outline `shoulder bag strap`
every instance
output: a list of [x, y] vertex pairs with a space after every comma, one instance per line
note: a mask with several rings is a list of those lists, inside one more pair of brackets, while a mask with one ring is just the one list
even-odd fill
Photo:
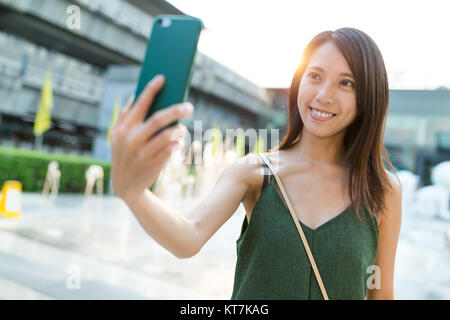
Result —
[[325, 300], [329, 300], [328, 296], [321, 278], [320, 274], [309, 246], [303, 231], [299, 222], [295, 214], [292, 206], [286, 193], [280, 178], [276, 172], [273, 168], [269, 160], [267, 159], [265, 154], [257, 154], [260, 156], [270, 169], [272, 172], [275, 178], [293, 219], [298, 231], [308, 256], [311, 265], [318, 283], [322, 294]]

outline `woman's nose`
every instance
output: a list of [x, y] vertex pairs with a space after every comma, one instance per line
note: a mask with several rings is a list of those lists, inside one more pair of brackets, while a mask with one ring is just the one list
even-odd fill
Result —
[[334, 102], [332, 90], [329, 86], [325, 85], [323, 85], [319, 91], [318, 95], [317, 96], [317, 100], [321, 103], [325, 104], [326, 103], [331, 104]]

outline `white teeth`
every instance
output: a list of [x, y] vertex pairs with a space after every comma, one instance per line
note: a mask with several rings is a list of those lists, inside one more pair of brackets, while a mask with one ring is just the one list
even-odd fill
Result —
[[334, 115], [332, 114], [323, 113], [312, 108], [311, 107], [312, 111], [312, 112], [321, 117], [331, 117]]

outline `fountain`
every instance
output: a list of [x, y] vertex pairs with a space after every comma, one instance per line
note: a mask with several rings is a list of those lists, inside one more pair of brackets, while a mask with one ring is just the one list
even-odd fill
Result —
[[94, 185], [96, 186], [96, 190], [98, 195], [102, 195], [103, 193], [103, 182], [104, 174], [103, 169], [101, 166], [97, 165], [92, 165], [86, 170], [85, 175], [86, 181], [85, 196], [91, 196]]
[[450, 161], [446, 161], [437, 165], [432, 169], [431, 176], [431, 180], [432, 184], [421, 188], [416, 192], [415, 197], [414, 211], [418, 214], [423, 214], [435, 218], [439, 218], [447, 220], [450, 220], [449, 200], [450, 198]]
[[60, 181], [61, 173], [59, 169], [59, 163], [54, 160], [49, 163], [47, 172], [43, 188], [42, 193], [45, 197], [49, 194], [49, 190], [51, 192], [50, 195], [50, 199], [54, 200], [56, 197], [58, 193], [59, 185]]

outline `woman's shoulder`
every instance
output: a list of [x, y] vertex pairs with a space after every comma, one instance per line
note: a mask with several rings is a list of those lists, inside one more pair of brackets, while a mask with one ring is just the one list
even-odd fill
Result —
[[402, 199], [402, 187], [398, 178], [395, 174], [386, 169], [384, 169], [389, 182], [389, 186], [384, 195], [384, 210], [377, 216], [378, 226], [381, 227], [383, 220], [397, 220], [401, 219], [402, 211], [401, 205]]
[[398, 192], [397, 193], [401, 192], [401, 186], [400, 181], [397, 175], [393, 173], [386, 169], [384, 169], [387, 176], [390, 184], [393, 188], [394, 192]]
[[[268, 173], [264, 169], [264, 161], [261, 157], [261, 153], [257, 154], [253, 153], [248, 154], [235, 160], [227, 167], [227, 171], [233, 172], [232, 174], [237, 178], [244, 182], [253, 190], [259, 190], [263, 182], [264, 174]], [[262, 153], [273, 167], [271, 168], [279, 173], [281, 172], [279, 170], [286, 166], [285, 152], [281, 151], [274, 152], [270, 152]]]
[[[267, 169], [264, 169], [264, 160], [260, 156], [261, 154], [250, 153], [242, 157], [234, 160], [226, 169], [227, 173], [225, 174], [233, 175], [235, 179], [239, 179], [239, 181], [245, 183], [248, 187], [248, 193], [253, 193], [260, 189], [263, 183], [264, 178], [264, 174], [267, 174]], [[264, 153], [272, 165], [277, 162], [276, 157], [269, 153]], [[276, 170], [275, 166], [271, 168], [273, 168]]]
[[258, 155], [253, 153], [250, 153], [240, 158], [235, 160], [230, 166], [241, 179], [244, 179], [247, 184], [252, 187], [257, 183], [258, 178], [261, 174], [263, 169], [263, 161]]

